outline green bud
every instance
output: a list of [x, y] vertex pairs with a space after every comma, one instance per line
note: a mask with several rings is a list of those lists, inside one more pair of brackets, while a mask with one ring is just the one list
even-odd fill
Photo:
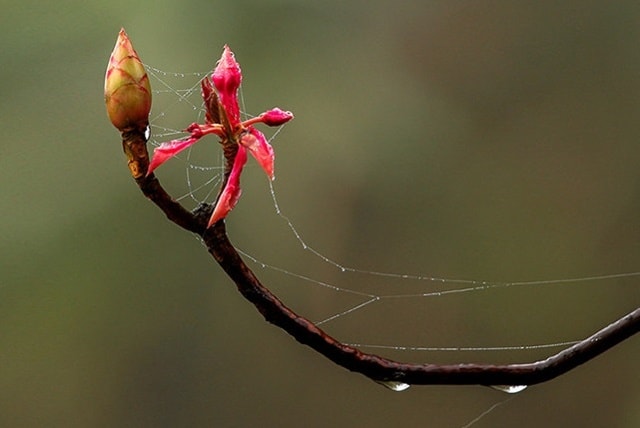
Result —
[[148, 118], [151, 105], [151, 89], [146, 71], [131, 43], [125, 31], [121, 29], [114, 49], [111, 55], [105, 77], [105, 100], [108, 115], [113, 125], [122, 132], [135, 128], [143, 131], [148, 125]]

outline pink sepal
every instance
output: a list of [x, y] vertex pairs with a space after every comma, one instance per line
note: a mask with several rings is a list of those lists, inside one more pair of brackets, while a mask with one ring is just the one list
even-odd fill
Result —
[[272, 147], [268, 142], [265, 136], [259, 131], [253, 127], [249, 127], [246, 132], [241, 136], [240, 143], [243, 146], [247, 148], [247, 149], [260, 165], [270, 179], [274, 180], [274, 151]]
[[183, 140], [173, 140], [162, 144], [154, 149], [153, 157], [149, 165], [146, 176], [150, 175], [155, 169], [169, 159], [195, 143], [201, 138], [198, 137], [190, 137]]
[[220, 220], [225, 218], [228, 213], [234, 208], [240, 197], [241, 193], [240, 182], [240, 178], [243, 167], [247, 160], [247, 156], [245, 148], [239, 145], [233, 166], [224, 189], [222, 191], [211, 216], [207, 227], [210, 227]]

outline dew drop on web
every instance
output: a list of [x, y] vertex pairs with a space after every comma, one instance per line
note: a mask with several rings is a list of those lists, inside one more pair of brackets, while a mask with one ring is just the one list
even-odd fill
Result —
[[376, 382], [393, 391], [398, 392], [404, 391], [408, 389], [410, 386], [409, 384], [397, 381], [376, 381]]
[[528, 385], [491, 385], [490, 387], [496, 390], [510, 394], [515, 394], [520, 392], [526, 389]]

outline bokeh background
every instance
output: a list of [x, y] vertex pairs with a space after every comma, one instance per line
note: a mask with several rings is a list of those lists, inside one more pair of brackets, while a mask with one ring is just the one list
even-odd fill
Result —
[[[344, 2], [267, 1], [41, 2], [3, 2], [0, 80], [0, 190], [0, 425], [8, 427], [84, 427], [405, 426], [462, 427], [507, 395], [482, 387], [415, 387], [397, 394], [336, 366], [265, 322], [216, 266], [196, 239], [167, 221], [139, 192], [128, 174], [117, 133], [105, 117], [102, 92], [104, 70], [119, 28], [124, 25], [145, 62], [165, 71], [202, 72], [212, 68], [225, 42], [232, 46], [244, 70], [246, 108], [255, 114], [275, 105], [294, 111], [297, 118], [276, 137], [277, 193], [281, 207], [310, 245], [338, 262], [363, 269], [498, 281], [579, 277], [640, 270], [640, 144], [640, 5], [633, 1]], [[583, 338], [639, 305], [640, 277], [521, 287], [428, 299], [402, 299], [368, 307], [325, 325], [329, 332], [348, 342], [425, 346], [485, 346], [544, 343]], [[565, 376], [522, 392], [477, 422], [475, 427], [640, 427], [640, 341], [635, 337]], [[386, 294], [446, 287], [429, 282], [385, 281], [364, 275], [347, 275], [303, 251], [274, 210], [264, 175], [250, 162], [241, 202], [227, 222], [231, 238], [244, 250], [264, 262], [343, 287]], [[260, 267], [257, 274], [294, 310], [317, 320], [350, 307], [357, 299]], [[412, 361], [531, 361], [555, 351], [450, 353], [386, 352], [385, 356]], [[184, 168], [179, 160], [158, 174], [170, 190], [185, 187]], [[176, 114], [171, 119], [185, 126], [196, 118]]]

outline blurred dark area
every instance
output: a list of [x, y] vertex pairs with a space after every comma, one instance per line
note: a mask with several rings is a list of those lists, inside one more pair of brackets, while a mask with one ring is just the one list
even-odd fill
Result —
[[[274, 140], [277, 178], [274, 184], [280, 206], [309, 245], [341, 264], [366, 270], [502, 282], [571, 278], [640, 271], [640, 144], [640, 6], [639, 2], [551, 1], [306, 2], [294, 1], [76, 2], [37, 3], [29, 0], [6, 4], [0, 22], [4, 31], [0, 59], [0, 119], [4, 136], [0, 161], [0, 427], [100, 427], [401, 426], [462, 427], [507, 395], [484, 387], [415, 387], [398, 394], [338, 367], [269, 324], [238, 293], [196, 238], [171, 223], [142, 196], [128, 174], [118, 134], [106, 118], [103, 96], [104, 71], [120, 27], [125, 27], [143, 61], [163, 71], [202, 72], [213, 68], [224, 44], [230, 44], [243, 68], [246, 108], [255, 114], [275, 105], [293, 111], [296, 117]], [[549, 343], [581, 339], [639, 306], [640, 276], [465, 293], [430, 299], [399, 299], [369, 306], [322, 325], [332, 334], [348, 343], [473, 347]], [[475, 423], [474, 427], [640, 427], [640, 337], [634, 337], [589, 363], [549, 383], [531, 387]], [[304, 251], [274, 207], [264, 175], [251, 161], [243, 180], [244, 196], [226, 221], [230, 237], [243, 250], [265, 263], [347, 289], [384, 294], [429, 292], [455, 284], [405, 281], [346, 273]], [[267, 286], [299, 313], [319, 321], [359, 303], [355, 297], [252, 264]], [[420, 362], [524, 362], [540, 359], [560, 349], [528, 351], [442, 353], [374, 350], [392, 358]], [[170, 190], [184, 187], [184, 170], [168, 167], [157, 174]], [[184, 117], [184, 127], [197, 118]]]

